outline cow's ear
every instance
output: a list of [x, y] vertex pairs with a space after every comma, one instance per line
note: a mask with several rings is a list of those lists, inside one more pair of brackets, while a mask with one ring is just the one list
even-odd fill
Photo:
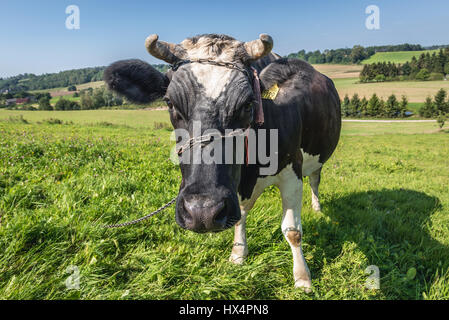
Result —
[[169, 83], [168, 77], [154, 68], [149, 64], [143, 61], [135, 59], [130, 60], [123, 60], [115, 62], [108, 67], [104, 72], [104, 79], [110, 90], [114, 91], [124, 96], [129, 100], [136, 103], [143, 104], [149, 103], [158, 98], [162, 97], [165, 93]]

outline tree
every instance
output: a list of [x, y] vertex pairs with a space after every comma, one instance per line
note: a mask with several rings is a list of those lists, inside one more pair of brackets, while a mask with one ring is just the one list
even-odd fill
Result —
[[67, 102], [69, 100], [67, 100], [62, 97], [59, 99], [58, 100], [55, 105], [55, 110], [60, 110], [58, 111], [66, 110]]
[[94, 104], [92, 99], [90, 95], [86, 92], [82, 94], [80, 99], [81, 109], [86, 110], [92, 109], [94, 108]]
[[103, 96], [104, 90], [104, 88], [98, 88], [93, 91], [92, 100], [93, 98], [93, 105], [95, 109], [97, 109], [106, 105], [106, 103]]
[[70, 91], [77, 91], [77, 90], [76, 86], [72, 85], [70, 86], [69, 86], [67, 90]]
[[401, 117], [405, 117], [405, 112], [406, 114], [408, 104], [408, 100], [406, 96], [404, 95], [403, 94], [399, 107], [399, 116]]
[[343, 101], [341, 108], [342, 114], [344, 116], [350, 116], [350, 100], [347, 94], [346, 94]]
[[416, 74], [415, 78], [418, 80], [424, 81], [429, 79], [430, 75], [430, 74], [427, 68], [423, 68]]
[[449, 63], [448, 61], [445, 65], [444, 69], [445, 75], [449, 75]]
[[444, 100], [446, 100], [447, 93], [442, 87], [437, 93], [434, 98], [436, 112], [439, 112], [444, 113], [449, 112], [448, 103]]
[[56, 102], [55, 106], [55, 110], [62, 110], [60, 111], [67, 110], [79, 110], [80, 108], [79, 104], [77, 102], [68, 100], [63, 97], [62, 97]]
[[397, 117], [399, 114], [399, 103], [397, 100], [396, 96], [393, 94], [389, 96], [385, 104], [384, 115], [384, 116], [389, 117]]
[[360, 103], [361, 107], [360, 106], [361, 115], [365, 116], [368, 115], [368, 100], [364, 97], [363, 97]]
[[439, 114], [437, 118], [437, 122], [440, 128], [441, 129], [442, 129], [445, 123], [446, 117], [447, 116], [443, 113], [439, 113]]
[[435, 109], [432, 100], [430, 96], [429, 95], [426, 99], [425, 103], [419, 110], [420, 117], [421, 116], [427, 118], [431, 118], [435, 113]]
[[38, 102], [39, 108], [39, 110], [53, 110], [53, 108], [50, 103], [50, 99], [49, 99], [46, 97], [41, 97]]
[[384, 82], [386, 79], [385, 75], [383, 74], [379, 74], [375, 76], [375, 81], [380, 82]]
[[371, 116], [377, 116], [379, 113], [381, 106], [380, 101], [377, 95], [376, 96], [375, 92], [369, 100], [368, 105], [368, 115]]
[[351, 62], [353, 63], [357, 63], [365, 59], [366, 55], [363, 47], [359, 45], [355, 45], [352, 50], [350, 56]]
[[357, 93], [355, 93], [352, 98], [350, 103], [351, 109], [350, 107], [350, 112], [352, 116], [357, 116], [360, 114], [361, 102]]

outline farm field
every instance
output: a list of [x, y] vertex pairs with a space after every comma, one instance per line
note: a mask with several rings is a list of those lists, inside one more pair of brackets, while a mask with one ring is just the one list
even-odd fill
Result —
[[429, 53], [431, 56], [435, 52], [439, 52], [439, 49], [436, 50], [411, 51], [384, 52], [377, 52], [369, 58], [362, 61], [362, 64], [367, 64], [383, 62], [387, 62], [400, 63], [402, 64], [406, 62], [411, 60], [414, 55], [418, 59], [422, 53]]
[[[305, 181], [302, 217], [304, 233], [303, 250], [312, 274], [314, 290], [310, 295], [293, 288], [291, 251], [280, 230], [281, 202], [276, 187], [268, 188], [249, 215], [247, 225], [249, 256], [244, 266], [234, 266], [228, 262], [234, 231], [201, 235], [183, 230], [175, 224], [173, 207], [137, 226], [107, 231], [101, 225], [134, 219], [159, 207], [176, 195], [181, 177], [178, 167], [168, 160], [173, 143], [168, 129], [153, 129], [154, 122], [168, 122], [167, 111], [117, 110], [42, 112], [0, 110], [0, 299], [349, 299], [449, 299], [449, 195], [446, 190], [449, 179], [449, 131], [437, 131], [436, 123], [344, 123], [340, 143], [334, 155], [324, 167], [321, 186], [322, 212], [313, 212], [310, 205], [310, 189]], [[380, 271], [380, 290], [365, 289], [367, 275], [363, 272], [369, 265], [377, 265]], [[78, 266], [80, 273], [80, 290], [68, 290], [65, 286], [68, 266]], [[72, 124], [38, 124], [49, 117], [72, 122]], [[19, 114], [29, 123], [20, 121]]]
[[324, 74], [332, 79], [351, 78], [358, 78], [360, 73], [364, 67], [360, 65], [350, 65], [328, 64], [314, 64], [313, 67], [318, 71]]
[[[54, 97], [64, 96], [69, 95], [73, 95], [74, 92], [68, 91], [67, 88], [69, 87], [59, 87], [57, 88], [48, 89], [42, 90], [34, 90], [30, 91], [30, 93], [49, 92], [50, 92], [51, 96]], [[81, 90], [86, 89], [90, 87], [94, 89], [100, 87], [104, 85], [104, 81], [97, 81], [93, 82], [90, 82], [82, 84], [76, 85], [77, 91]]]
[[333, 79], [333, 80], [342, 100], [347, 93], [351, 97], [354, 93], [358, 93], [360, 97], [364, 96], [368, 98], [374, 93], [385, 99], [390, 95], [394, 93], [399, 99], [403, 95], [407, 95], [409, 102], [422, 103], [424, 102], [427, 96], [434, 96], [439, 89], [443, 88], [447, 90], [449, 89], [449, 81], [402, 81], [390, 82], [368, 83], [359, 83], [359, 78], [345, 78], [343, 79]]

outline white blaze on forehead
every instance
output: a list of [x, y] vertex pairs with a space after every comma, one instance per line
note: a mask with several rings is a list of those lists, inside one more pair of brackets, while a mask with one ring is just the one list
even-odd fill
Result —
[[303, 156], [302, 175], [304, 176], [308, 176], [318, 169], [323, 165], [319, 161], [319, 159], [320, 155], [312, 155], [305, 152], [301, 147], [301, 151]]
[[217, 99], [226, 87], [229, 82], [232, 70], [224, 67], [212, 65], [197, 63], [193, 63], [191, 69], [196, 79], [200, 85], [204, 88], [206, 97], [213, 99]]
[[[180, 44], [186, 51], [189, 60], [205, 59], [220, 62], [230, 62], [234, 61], [236, 52], [243, 43], [236, 40], [216, 38], [205, 36], [198, 39], [194, 42], [190, 39], [185, 40]], [[225, 67], [195, 62], [191, 64], [191, 69], [199, 84], [200, 84], [204, 87], [206, 96], [212, 99], [218, 98], [229, 82], [231, 73], [233, 70]]]

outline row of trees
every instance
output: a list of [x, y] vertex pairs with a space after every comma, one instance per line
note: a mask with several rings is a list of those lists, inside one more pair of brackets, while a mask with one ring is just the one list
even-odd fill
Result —
[[[45, 74], [41, 75], [29, 74], [23, 74], [7, 78], [0, 78], [0, 92], [8, 91], [9, 93], [13, 95], [18, 92], [32, 90], [42, 90], [60, 87], [70, 87], [74, 85], [103, 80], [103, 73], [106, 67], [94, 67], [92, 68], [86, 68], [63, 71], [56, 73]], [[152, 66], [164, 73], [168, 68], [168, 64], [157, 64]]]
[[0, 79], [0, 91], [8, 90], [8, 92], [13, 93], [21, 91], [36, 90], [42, 90], [59, 87], [67, 87], [71, 85], [80, 84], [95, 81], [99, 81], [103, 79], [103, 72], [106, 67], [96, 67], [92, 68], [87, 68], [63, 71], [58, 73], [53, 73], [40, 75], [30, 74], [24, 74], [4, 79]]
[[356, 44], [353, 48], [344, 48], [320, 51], [321, 50], [306, 52], [304, 49], [296, 53], [292, 53], [287, 56], [289, 58], [298, 58], [306, 61], [312, 64], [332, 63], [339, 64], [348, 64], [353, 63], [357, 64], [373, 55], [377, 52], [411, 51], [415, 51], [424, 50], [423, 46], [410, 44], [400, 44], [402, 45], [379, 46], [364, 47]]
[[434, 97], [433, 100], [430, 96], [426, 98], [424, 105], [420, 108], [419, 112], [420, 116], [428, 118], [433, 118], [442, 116], [443, 117], [449, 114], [449, 97], [447, 101], [446, 99], [448, 95], [445, 89], [440, 89]]
[[429, 80], [442, 80], [449, 72], [449, 47], [444, 49], [440, 49], [438, 53], [436, 51], [431, 55], [429, 52], [421, 54], [418, 59], [415, 57], [403, 64], [399, 64], [382, 62], [365, 65], [359, 76], [361, 82], [380, 81], [413, 80], [418, 80], [422, 81]]
[[408, 101], [406, 96], [402, 96], [400, 102], [394, 94], [393, 94], [385, 101], [374, 93], [368, 101], [364, 96], [361, 100], [359, 96], [356, 92], [351, 99], [347, 94], [341, 103], [341, 108], [342, 116], [347, 117], [378, 117], [393, 118], [404, 117], [408, 116], [407, 111]]

